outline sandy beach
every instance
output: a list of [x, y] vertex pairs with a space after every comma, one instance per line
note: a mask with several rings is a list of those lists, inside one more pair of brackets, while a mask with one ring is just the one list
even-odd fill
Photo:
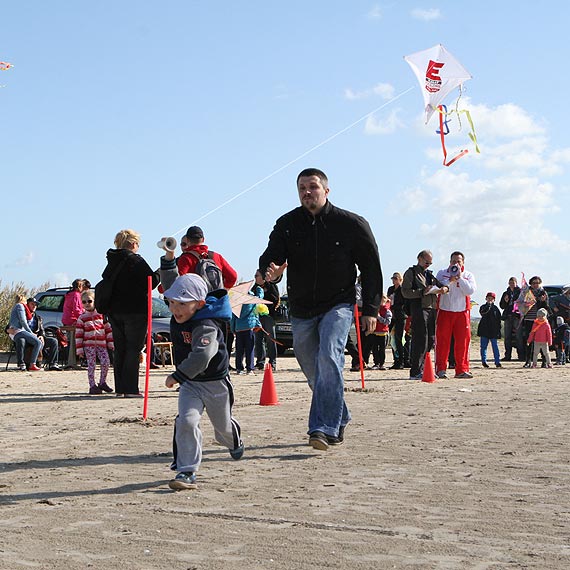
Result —
[[310, 393], [293, 357], [284, 357], [274, 375], [280, 406], [259, 406], [263, 373], [233, 378], [236, 394], [235, 414], [242, 426], [246, 450], [243, 460], [234, 462], [226, 449], [216, 445], [206, 415], [203, 424], [205, 450], [196, 491], [176, 492], [169, 490], [172, 430], [178, 395], [163, 386], [167, 369], [150, 371], [149, 420], [142, 422], [142, 399], [123, 399], [111, 395], [88, 396], [86, 371], [23, 373], [12, 369], [0, 371], [2, 455], [0, 470], [0, 568], [5, 569], [187, 570], [336, 568], [341, 569], [504, 569], [527, 568], [562, 570], [570, 568], [570, 401], [568, 394], [570, 367], [529, 370], [514, 362], [486, 370], [472, 360], [473, 380], [445, 380], [430, 384], [408, 380], [408, 371], [366, 371], [366, 390], [361, 389], [359, 374], [346, 372], [346, 397], [353, 416], [344, 444], [322, 453], [309, 447], [306, 432]]

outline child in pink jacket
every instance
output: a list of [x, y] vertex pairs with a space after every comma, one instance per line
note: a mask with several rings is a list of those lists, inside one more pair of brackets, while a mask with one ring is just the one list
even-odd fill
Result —
[[[76, 351], [78, 357], [85, 355], [88, 367], [89, 394], [94, 395], [114, 391], [105, 383], [110, 364], [108, 349], [114, 350], [111, 325], [105, 321], [104, 317], [96, 311], [94, 303], [94, 294], [90, 291], [82, 293], [82, 300], [84, 311], [76, 321]], [[97, 358], [99, 358], [101, 369], [100, 383], [95, 385], [95, 371]]]
[[537, 317], [534, 321], [531, 331], [528, 337], [528, 343], [530, 344], [534, 341], [533, 359], [532, 368], [536, 368], [538, 356], [542, 349], [548, 369], [552, 367], [549, 351], [549, 346], [552, 345], [552, 331], [550, 325], [547, 320], [547, 313], [546, 309], [542, 308], [537, 311]]

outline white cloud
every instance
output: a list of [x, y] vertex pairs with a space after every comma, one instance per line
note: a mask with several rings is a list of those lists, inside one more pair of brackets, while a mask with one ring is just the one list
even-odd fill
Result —
[[431, 21], [439, 19], [443, 16], [438, 8], [425, 9], [421, 9], [417, 8], [411, 11], [411, 16], [415, 19], [426, 21]]
[[381, 19], [383, 14], [382, 13], [380, 6], [377, 4], [375, 4], [368, 13], [367, 16], [368, 19], [376, 20]]
[[29, 252], [24, 253], [21, 257], [14, 260], [6, 265], [6, 268], [27, 266], [33, 264], [35, 256], [33, 252], [29, 251]]
[[404, 123], [398, 118], [399, 109], [393, 109], [388, 116], [381, 119], [377, 118], [373, 115], [369, 116], [366, 120], [364, 130], [365, 134], [372, 135], [383, 135], [390, 134], [404, 127]]
[[386, 100], [393, 98], [395, 91], [394, 87], [390, 84], [386, 83], [377, 83], [374, 87], [360, 91], [354, 91], [349, 88], [345, 89], [344, 95], [346, 99], [353, 100], [365, 99], [374, 96], [379, 96]]
[[53, 286], [60, 287], [64, 287], [69, 286], [72, 281], [68, 274], [64, 273], [55, 273], [53, 276], [53, 282], [56, 284]]
[[[423, 211], [417, 233], [422, 239], [421, 247], [432, 247], [438, 270], [448, 261], [450, 252], [457, 249], [466, 252], [466, 266], [475, 274], [479, 289], [475, 299], [482, 300], [487, 290], [502, 292], [510, 275], [520, 277], [520, 273], [542, 275], [544, 282], [569, 282], [566, 266], [559, 262], [570, 255], [570, 244], [564, 227], [554, 227], [552, 220], [570, 193], [567, 187], [560, 188], [553, 177], [561, 173], [570, 160], [570, 148], [552, 149], [543, 124], [517, 105], [507, 104], [493, 108], [482, 105], [470, 106], [482, 153], [477, 156], [472, 152], [449, 168], [438, 166], [436, 171], [422, 173], [423, 182], [415, 188], [402, 191], [393, 202], [405, 212]], [[441, 148], [435, 138], [427, 154], [441, 164]], [[465, 124], [462, 134], [471, 149]], [[454, 154], [448, 146], [449, 157]]]

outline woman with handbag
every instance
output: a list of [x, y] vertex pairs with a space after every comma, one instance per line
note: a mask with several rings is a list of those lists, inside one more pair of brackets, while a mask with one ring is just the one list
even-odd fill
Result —
[[130, 228], [118, 232], [114, 239], [115, 249], [109, 249], [107, 253], [107, 266], [103, 272], [103, 279], [112, 279], [112, 293], [107, 314], [112, 328], [115, 348], [113, 361], [114, 367], [115, 391], [117, 396], [134, 397], [140, 396], [139, 385], [139, 357], [145, 341], [148, 323], [147, 311], [148, 303], [148, 277], [152, 276], [152, 289], [156, 288], [159, 282], [159, 277], [139, 254], [140, 235]]

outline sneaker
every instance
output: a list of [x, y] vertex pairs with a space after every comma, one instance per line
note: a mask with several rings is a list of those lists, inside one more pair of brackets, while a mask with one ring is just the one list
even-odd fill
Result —
[[98, 387], [100, 390], [108, 393], [112, 393], [113, 391], [113, 389], [104, 382], [100, 384], [99, 383]]
[[315, 449], [323, 451], [327, 451], [329, 446], [327, 435], [320, 431], [313, 431], [309, 436], [309, 444]]
[[553, 365], [552, 364], [548, 364], [547, 367], [548, 368], [553, 368]]
[[275, 363], [271, 363], [271, 367], [273, 372], [277, 371], [276, 370], [276, 365]]
[[500, 362], [495, 364], [496, 368], [502, 368], [502, 366]]
[[176, 490], [184, 490], [195, 489], [197, 488], [196, 481], [196, 476], [194, 472], [179, 472], [175, 478], [169, 481], [168, 485], [171, 489]]
[[448, 379], [448, 377], [445, 370], [440, 370], [442, 371], [437, 372], [436, 377], [439, 379]]
[[501, 360], [506, 362], [510, 362], [512, 359], [509, 355], [509, 357], [506, 356], [501, 359]]
[[236, 369], [235, 374], [236, 375], [244, 375], [245, 373], [245, 371], [241, 369]]
[[422, 380], [423, 376], [422, 374], [419, 374], [414, 376], [410, 375], [409, 379], [412, 380]]
[[340, 445], [343, 443], [344, 439], [344, 435], [345, 427], [347, 426], [340, 426], [339, 429], [339, 433], [337, 437], [331, 436], [326, 435], [326, 438], [329, 445]]
[[456, 374], [455, 377], [455, 378], [464, 379], [471, 379], [473, 378], [473, 374], [467, 371], [460, 374]]
[[39, 367], [35, 364], [31, 364], [28, 369], [30, 371], [39, 371], [42, 369]]
[[230, 456], [231, 454], [232, 459], [236, 460], [240, 460], [242, 458], [244, 451], [244, 445], [243, 440], [238, 447], [232, 450], [229, 450]]
[[485, 368], [489, 368], [489, 364], [488, 366], [487, 362], [482, 362], [482, 366]]
[[26, 371], [27, 369], [26, 365], [24, 364], [19, 364], [18, 367], [18, 369], [22, 371]]
[[525, 362], [525, 365], [524, 363], [523, 368], [529, 368], [531, 367], [531, 363], [529, 362]]
[[258, 362], [257, 364], [256, 362], [255, 368], [258, 370], [264, 370], [265, 365], [264, 364], [263, 362]]
[[62, 371], [63, 369], [60, 365], [56, 364], [50, 364], [48, 368], [49, 371]]
[[390, 370], [395, 369], [397, 370], [404, 369], [404, 366], [405, 365], [397, 363], [399, 364], [394, 363], [390, 368]]
[[99, 395], [103, 392], [102, 391], [99, 387], [94, 385], [89, 388], [89, 395]]
[[247, 370], [246, 375], [255, 375], [255, 374], [254, 370]]

